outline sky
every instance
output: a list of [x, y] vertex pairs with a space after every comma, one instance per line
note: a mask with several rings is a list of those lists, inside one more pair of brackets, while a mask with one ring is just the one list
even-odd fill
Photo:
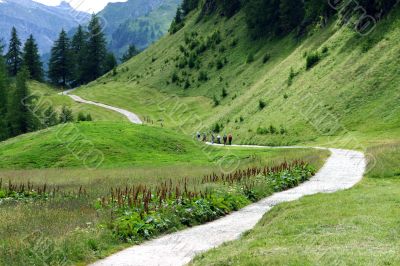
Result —
[[[78, 10], [90, 13], [96, 13], [100, 11], [110, 2], [126, 2], [126, 0], [63, 0], [68, 3], [73, 7]], [[42, 3], [46, 5], [55, 6], [59, 5], [62, 0], [34, 0], [34, 1]]]

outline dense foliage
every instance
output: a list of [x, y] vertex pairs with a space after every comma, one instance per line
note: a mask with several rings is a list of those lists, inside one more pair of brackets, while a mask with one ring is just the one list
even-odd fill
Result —
[[205, 176], [198, 180], [185, 179], [175, 184], [171, 181], [165, 182], [154, 188], [141, 185], [129, 188], [111, 190], [111, 194], [98, 200], [96, 204], [99, 211], [112, 211], [112, 221], [108, 226], [118, 237], [124, 240], [137, 242], [173, 230], [209, 222], [259, 200], [275, 192], [286, 190], [296, 186], [305, 181], [315, 174], [315, 169], [304, 162], [296, 161], [290, 164], [284, 163], [276, 167], [254, 168], [239, 170], [230, 174], [213, 174]]
[[368, 27], [370, 20], [378, 20], [392, 9], [398, 1], [394, 0], [385, 1], [381, 0], [373, 0], [351, 1], [346, 2], [340, 1], [334, 2], [314, 0], [241, 0], [207, 0], [203, 1], [195, 0], [184, 0], [171, 26], [170, 32], [174, 33], [184, 26], [184, 17], [196, 8], [200, 8], [200, 12], [199, 19], [211, 14], [217, 12], [222, 16], [231, 17], [243, 7], [245, 11], [247, 24], [250, 31], [254, 37], [261, 37], [268, 34], [279, 35], [286, 34], [296, 29], [302, 34], [306, 30], [308, 26], [318, 23], [323, 26], [332, 15], [337, 14], [342, 22], [347, 22], [354, 17], [358, 17], [355, 23], [355, 28], [365, 30], [364, 27]]
[[107, 52], [106, 46], [106, 42], [101, 23], [97, 16], [93, 15], [86, 31], [81, 26], [79, 26], [71, 41], [64, 30], [62, 30], [52, 49], [49, 65], [49, 78], [54, 85], [65, 87], [68, 86], [75, 86], [91, 82], [114, 68], [117, 63], [116, 59], [112, 53]]

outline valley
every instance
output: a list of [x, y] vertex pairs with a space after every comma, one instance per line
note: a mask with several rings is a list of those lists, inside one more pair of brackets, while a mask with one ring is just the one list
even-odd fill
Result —
[[[292, 2], [283, 0], [272, 2], [260, 0], [238, 1], [209, 0], [203, 1], [185, 0], [176, 12], [177, 1], [169, 1], [165, 10], [154, 9], [163, 1], [149, 1], [147, 9], [152, 9], [146, 18], [164, 25], [157, 41], [137, 55], [71, 90], [69, 85], [77, 80], [51, 85], [41, 81], [26, 80], [31, 115], [41, 123], [36, 129], [6, 137], [0, 146], [0, 265], [207, 265], [396, 265], [400, 263], [398, 194], [400, 190], [400, 81], [399, 73], [400, 8], [392, 1], [367, 0], [359, 3], [366, 12], [382, 12], [372, 29], [366, 35], [351, 23], [358, 20], [355, 13], [348, 21], [342, 11], [315, 1]], [[118, 37], [106, 37], [127, 45], [131, 30], [144, 29], [139, 17], [133, 22], [121, 23]], [[10, 88], [10, 95], [25, 86], [20, 74], [6, 79], [0, 64], [0, 102], [3, 88]], [[13, 128], [15, 110], [7, 106], [12, 112], [0, 108], [0, 118], [7, 122], [2, 129]], [[133, 13], [126, 3], [111, 4], [104, 12]], [[233, 135], [233, 145], [215, 145], [217, 136]], [[166, 27], [173, 8], [175, 16], [168, 33]], [[51, 124], [44, 110], [54, 110]]]

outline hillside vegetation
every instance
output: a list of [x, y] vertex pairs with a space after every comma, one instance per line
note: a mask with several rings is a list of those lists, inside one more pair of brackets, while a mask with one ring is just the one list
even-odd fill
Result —
[[174, 34], [165, 37], [138, 56], [118, 68], [116, 75], [107, 75], [85, 87], [80, 88], [77, 93], [83, 97], [126, 108], [144, 117], [149, 116], [154, 120], [163, 120], [166, 126], [187, 134], [214, 129], [217, 122], [224, 132], [233, 132], [237, 142], [278, 145], [302, 143], [363, 150], [368, 156], [368, 169], [364, 180], [353, 189], [339, 193], [313, 196], [277, 207], [263, 218], [256, 228], [237, 241], [229, 243], [196, 258], [193, 265], [260, 265], [273, 264], [313, 265], [317, 264], [330, 265], [344, 264], [363, 265], [395, 265], [400, 262], [397, 224], [400, 163], [400, 119], [399, 64], [398, 55], [400, 35], [400, 9], [396, 7], [379, 21], [371, 33], [362, 36], [352, 28], [339, 25], [336, 14], [330, 14], [323, 23], [314, 24], [303, 34], [275, 35], [254, 39], [246, 24], [246, 13], [242, 10], [229, 18], [213, 14], [198, 19], [205, 11], [199, 8], [187, 15], [181, 29]]
[[[397, 50], [400, 36], [399, 23], [399, 11], [395, 10], [379, 23], [376, 29], [364, 38], [348, 27], [340, 27], [332, 20], [324, 27], [317, 26], [305, 36], [298, 38], [293, 34], [285, 37], [265, 38], [253, 40], [249, 35], [245, 20], [245, 14], [241, 11], [231, 18], [209, 16], [198, 22], [199, 10], [189, 14], [182, 29], [173, 35], [167, 36], [134, 59], [119, 67], [117, 75], [107, 75], [78, 91], [79, 96], [126, 108], [143, 116], [150, 116], [154, 119], [172, 120], [165, 126], [174, 127], [181, 126], [189, 131], [194, 131], [201, 121], [203, 130], [210, 129], [217, 123], [221, 124], [226, 132], [233, 131], [241, 143], [288, 144], [312, 141], [321, 136], [336, 136], [353, 131], [368, 135], [387, 130], [398, 132], [399, 116], [398, 70]], [[318, 59], [312, 67], [307, 67], [307, 59], [313, 54], [317, 54]], [[199, 54], [195, 53], [198, 46], [205, 50]], [[175, 108], [178, 101], [180, 109]]]

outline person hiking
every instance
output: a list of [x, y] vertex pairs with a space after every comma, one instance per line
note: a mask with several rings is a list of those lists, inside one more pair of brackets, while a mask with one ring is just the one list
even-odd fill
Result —
[[232, 145], [233, 138], [232, 134], [229, 134], [228, 138], [229, 144], [230, 145]]
[[203, 137], [202, 141], [205, 142], [207, 141], [207, 137], [206, 133], [203, 133]]
[[211, 143], [214, 144], [215, 140], [215, 136], [213, 132], [211, 135]]
[[227, 136], [228, 135], [224, 134], [223, 139], [224, 145], [228, 144], [227, 143]]
[[217, 144], [221, 144], [221, 137], [218, 133], [217, 140]]
[[200, 132], [197, 132], [197, 140], [200, 141], [201, 137], [201, 136]]

